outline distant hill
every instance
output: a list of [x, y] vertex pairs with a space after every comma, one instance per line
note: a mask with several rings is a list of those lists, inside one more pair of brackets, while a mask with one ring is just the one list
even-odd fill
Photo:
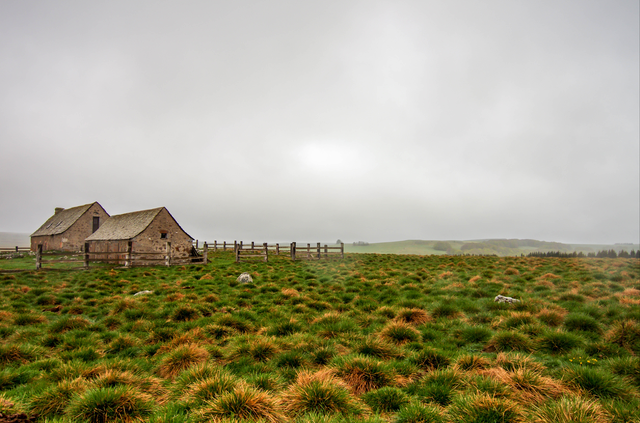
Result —
[[16, 247], [14, 246], [23, 247], [30, 247], [30, 234], [24, 233], [0, 232], [0, 247], [3, 248]]
[[477, 254], [507, 256], [512, 256], [534, 252], [560, 251], [565, 253], [578, 252], [589, 253], [612, 249], [617, 252], [623, 250], [628, 251], [640, 249], [640, 244], [568, 244], [527, 239], [487, 239], [483, 240], [454, 241], [418, 240], [410, 240], [393, 242], [349, 244], [345, 244], [345, 251], [356, 253], [404, 254], [427, 255], [454, 254]]

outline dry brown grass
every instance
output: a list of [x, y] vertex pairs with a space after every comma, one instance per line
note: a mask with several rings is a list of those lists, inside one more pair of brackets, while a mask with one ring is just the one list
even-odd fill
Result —
[[466, 354], [459, 357], [456, 361], [453, 368], [460, 371], [469, 371], [482, 370], [490, 368], [491, 364], [490, 360], [485, 357], [477, 355], [470, 354]]
[[419, 340], [421, 336], [420, 332], [410, 324], [400, 321], [392, 321], [383, 328], [379, 335], [382, 339], [397, 345], [402, 345], [411, 342]]
[[298, 297], [300, 296], [300, 292], [293, 288], [282, 288], [281, 293], [285, 296], [291, 298]]
[[0, 321], [12, 321], [14, 318], [14, 314], [10, 312], [4, 310], [0, 310]]
[[166, 296], [165, 299], [166, 302], [174, 302], [182, 300], [185, 297], [184, 294], [180, 293], [171, 293]]
[[354, 394], [359, 395], [369, 391], [393, 384], [396, 379], [396, 374], [392, 372], [380, 361], [368, 358], [355, 357], [337, 364], [334, 368], [337, 376], [341, 378], [350, 388]]
[[322, 414], [364, 414], [367, 408], [356, 396], [352, 395], [347, 384], [335, 376], [334, 371], [326, 368], [317, 372], [303, 371], [297, 374], [295, 382], [281, 394], [280, 400], [287, 415], [294, 416], [312, 412]]
[[534, 359], [531, 355], [517, 352], [501, 352], [496, 355], [495, 364], [507, 370], [512, 371], [519, 369], [525, 369], [537, 372], [542, 372], [546, 367]]
[[425, 310], [418, 308], [401, 308], [398, 312], [395, 318], [396, 321], [405, 323], [413, 325], [420, 325], [425, 323], [431, 320], [428, 314]]
[[541, 375], [538, 371], [529, 369], [519, 368], [513, 371], [508, 371], [500, 367], [478, 371], [480, 374], [494, 380], [500, 384], [508, 386], [512, 392], [511, 397], [516, 401], [523, 405], [528, 406], [546, 401], [550, 399], [555, 399], [572, 391], [562, 383], [562, 382], [546, 376]]
[[479, 275], [477, 275], [473, 277], [467, 282], [472, 283], [473, 283], [481, 279], [482, 277]]
[[183, 371], [192, 366], [205, 362], [209, 357], [209, 353], [203, 348], [194, 344], [186, 344], [178, 347], [172, 351], [162, 360], [158, 369], [158, 373], [165, 378], [173, 378]]
[[240, 385], [232, 392], [228, 392], [221, 395], [196, 412], [197, 421], [209, 422], [256, 421], [271, 423], [285, 422], [285, 418], [279, 401], [266, 392], [257, 390], [251, 387], [244, 385]]
[[539, 286], [544, 286], [550, 288], [555, 288], [555, 284], [547, 280], [540, 280], [534, 285]]
[[201, 327], [197, 327], [179, 336], [173, 338], [159, 349], [155, 354], [162, 354], [170, 351], [181, 345], [200, 345], [206, 343], [208, 337]]
[[640, 295], [640, 290], [635, 288], [626, 288], [624, 291], [613, 294], [617, 297], [639, 297]]
[[129, 371], [124, 371], [113, 369], [106, 369], [98, 375], [92, 380], [91, 385], [95, 387], [113, 387], [119, 385], [133, 386], [142, 392], [152, 395], [157, 403], [163, 403], [167, 401], [168, 391], [163, 385], [161, 379], [152, 377], [141, 377]]
[[536, 317], [541, 321], [549, 326], [554, 327], [560, 326], [564, 320], [564, 319], [568, 311], [561, 309], [563, 310], [544, 308], [537, 313]]
[[579, 396], [566, 396], [554, 401], [533, 405], [529, 410], [529, 423], [612, 423], [611, 418], [605, 410], [599, 405], [597, 401], [583, 398]]

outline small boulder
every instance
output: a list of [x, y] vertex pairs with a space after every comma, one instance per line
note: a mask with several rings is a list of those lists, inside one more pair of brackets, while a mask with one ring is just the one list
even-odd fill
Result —
[[237, 282], [242, 283], [253, 283], [253, 280], [250, 274], [246, 272], [244, 272], [237, 278]]
[[512, 303], [519, 302], [520, 300], [510, 297], [499, 295], [498, 295], [494, 298], [494, 302], [503, 303]]
[[149, 290], [143, 290], [145, 291], [141, 291], [134, 294], [133, 296], [144, 295], [151, 294], [154, 292]]

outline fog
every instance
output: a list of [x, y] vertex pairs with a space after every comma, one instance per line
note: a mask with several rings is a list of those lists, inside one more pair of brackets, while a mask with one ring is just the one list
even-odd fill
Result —
[[331, 242], [335, 240], [376, 242], [412, 239], [528, 238], [573, 243], [640, 242], [640, 166], [639, 3], [635, 1], [404, 1], [119, 1], [6, 1], [0, 2], [0, 160], [3, 178], [0, 188], [0, 231], [32, 233], [53, 213], [54, 207], [71, 207], [97, 201], [112, 215], [165, 205], [189, 235], [202, 240]]

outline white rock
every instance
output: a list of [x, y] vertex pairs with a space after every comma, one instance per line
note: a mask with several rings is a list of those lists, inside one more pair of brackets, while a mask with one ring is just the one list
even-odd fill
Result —
[[505, 303], [510, 303], [519, 302], [520, 300], [510, 297], [499, 295], [497, 295], [494, 300], [494, 302]]
[[237, 278], [237, 282], [242, 283], [252, 283], [253, 281], [253, 280], [250, 274], [246, 272], [244, 272]]

